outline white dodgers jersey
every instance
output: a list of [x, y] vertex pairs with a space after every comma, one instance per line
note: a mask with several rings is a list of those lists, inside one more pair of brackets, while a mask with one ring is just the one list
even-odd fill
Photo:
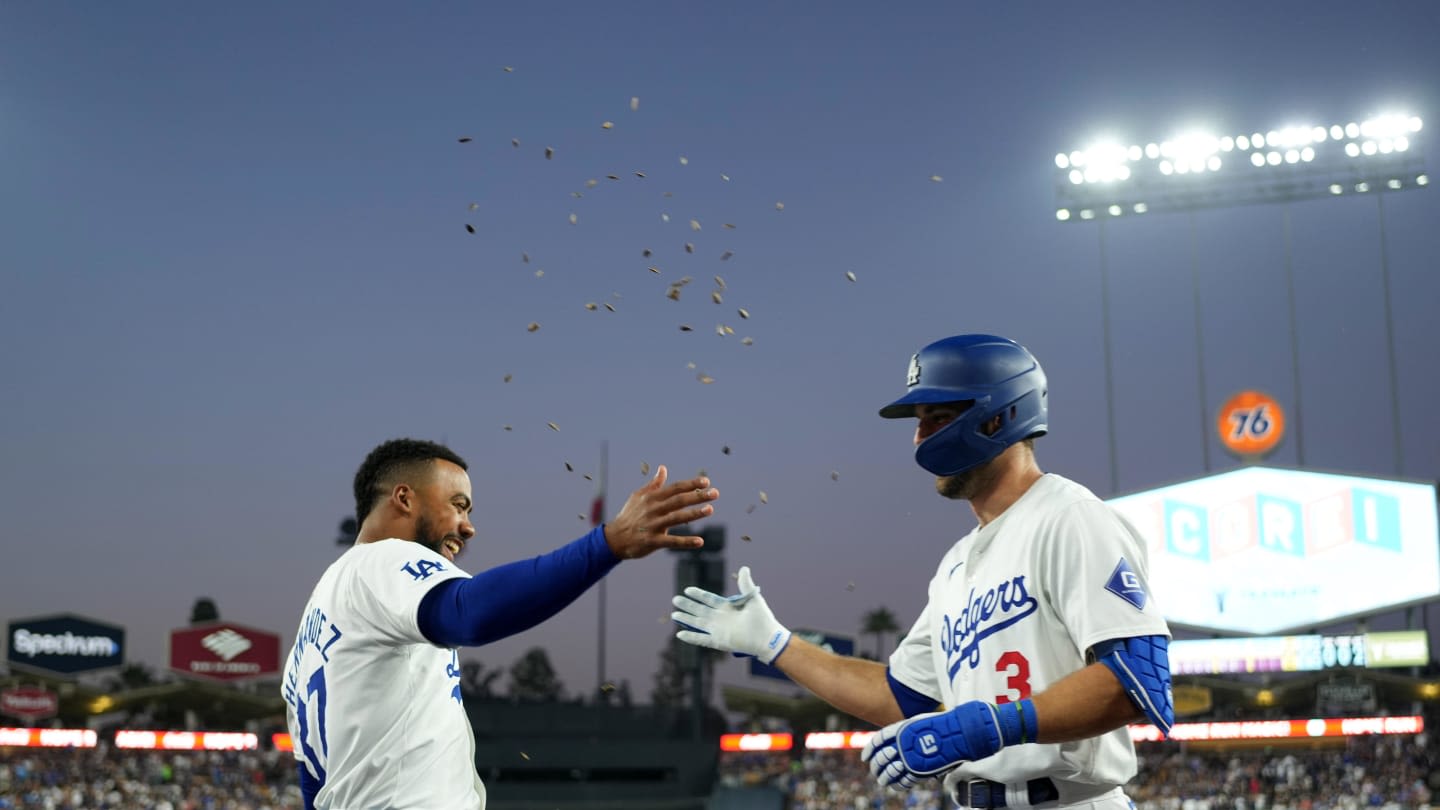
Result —
[[484, 810], [486, 792], [475, 770], [475, 739], [461, 701], [458, 651], [436, 647], [423, 637], [416, 621], [422, 596], [440, 581], [469, 576], [443, 557], [416, 542], [390, 539], [353, 546], [324, 572], [307, 603], [285, 670], [282, 691], [287, 704], [287, 721], [296, 759], [321, 785], [315, 807], [325, 810]]
[[[997, 704], [1025, 699], [1087, 665], [1086, 651], [1097, 642], [1134, 636], [1169, 635], [1168, 628], [1147, 588], [1147, 546], [1135, 528], [1087, 489], [1058, 475], [1046, 474], [994, 521], [971, 532], [948, 550], [929, 586], [927, 606], [889, 661], [895, 679], [951, 708], [974, 699]], [[959, 780], [986, 779], [1013, 785], [1041, 777], [1093, 786], [1122, 786], [1137, 773], [1136, 757], [1127, 730], [1123, 727], [1098, 737], [1062, 744], [1011, 745], [992, 757], [959, 766], [946, 777], [947, 788]]]

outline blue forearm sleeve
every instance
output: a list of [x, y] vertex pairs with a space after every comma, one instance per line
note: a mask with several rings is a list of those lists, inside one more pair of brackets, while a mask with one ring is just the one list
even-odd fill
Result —
[[425, 637], [438, 646], [447, 647], [483, 645], [529, 629], [556, 614], [602, 578], [619, 563], [606, 542], [603, 527], [597, 527], [579, 539], [548, 554], [496, 567], [469, 578], [451, 579], [432, 588], [422, 599], [417, 616], [419, 628]]

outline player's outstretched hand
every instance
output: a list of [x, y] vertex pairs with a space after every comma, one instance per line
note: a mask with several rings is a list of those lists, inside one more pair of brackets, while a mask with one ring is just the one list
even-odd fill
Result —
[[1003, 748], [996, 707], [981, 701], [971, 701], [948, 711], [917, 715], [887, 726], [873, 734], [861, 754], [881, 787], [912, 788], [922, 779], [939, 776], [963, 763], [991, 756]]
[[777, 621], [753, 580], [749, 567], [744, 565], [738, 572], [739, 593], [727, 598], [693, 586], [673, 598], [672, 603], [676, 609], [670, 617], [683, 627], [675, 634], [679, 640], [702, 647], [756, 657], [766, 664], [771, 664], [785, 648], [792, 633]]
[[670, 484], [666, 484], [667, 468], [661, 464], [652, 479], [631, 494], [615, 518], [604, 527], [606, 541], [615, 555], [622, 559], [640, 558], [660, 549], [691, 549], [703, 546], [703, 539], [697, 536], [674, 536], [667, 534], [670, 528], [704, 518], [714, 511], [709, 502], [718, 498], [718, 490], [711, 487], [709, 478], [702, 476]]

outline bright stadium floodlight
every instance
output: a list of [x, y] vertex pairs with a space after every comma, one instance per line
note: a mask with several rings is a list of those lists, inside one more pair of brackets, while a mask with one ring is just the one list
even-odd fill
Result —
[[[1087, 148], [1055, 153], [1057, 209], [1073, 212], [1064, 222], [1083, 222], [1130, 213], [1143, 200], [1147, 211], [1155, 213], [1255, 203], [1280, 202], [1336, 196], [1331, 187], [1339, 186], [1343, 193], [1361, 186], [1378, 191], [1411, 190], [1425, 186], [1410, 179], [1427, 173], [1420, 134], [1424, 121], [1408, 111], [1387, 111], [1367, 118], [1324, 125], [1314, 121], [1291, 121], [1277, 127], [1242, 131], [1226, 127], [1185, 129], [1169, 137], [1151, 140], [1111, 137], [1092, 142]], [[1402, 179], [1399, 190], [1388, 184], [1393, 177]]]

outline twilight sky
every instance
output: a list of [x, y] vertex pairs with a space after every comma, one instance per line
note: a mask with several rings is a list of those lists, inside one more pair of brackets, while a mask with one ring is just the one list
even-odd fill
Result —
[[[713, 520], [729, 528], [728, 567], [749, 564], [782, 622], [853, 635], [864, 612], [885, 604], [908, 626], [942, 552], [974, 524], [967, 506], [942, 500], [912, 458], [911, 423], [880, 420], [875, 410], [902, 391], [907, 358], [928, 341], [959, 332], [993, 331], [1021, 340], [1041, 359], [1051, 382], [1051, 434], [1037, 444], [1041, 465], [1110, 496], [1097, 228], [1055, 221], [1054, 156], [1104, 137], [1141, 144], [1199, 126], [1219, 134], [1358, 120], [1397, 109], [1426, 117], [1414, 147], [1433, 151], [1440, 118], [1440, 4], [1422, 0], [1360, 6], [1330, 2], [1168, 4], [748, 3], [346, 3], [26, 3], [0, 9], [0, 507], [5, 518], [0, 620], [69, 610], [127, 626], [133, 658], [164, 666], [164, 638], [201, 594], [215, 598], [224, 618], [280, 632], [287, 648], [310, 588], [330, 560], [355, 467], [379, 440], [405, 435], [445, 440], [472, 463], [478, 537], [460, 561], [470, 571], [543, 552], [582, 534], [601, 442], [609, 440], [611, 513], [659, 462], [684, 476], [704, 467], [722, 494]], [[1384, 202], [1405, 463], [1393, 454], [1377, 207], [1370, 196], [1290, 204], [1301, 388], [1293, 389], [1280, 205], [1115, 221], [1108, 230], [1119, 492], [1204, 473], [1200, 421], [1239, 389], [1262, 388], [1304, 414], [1304, 464], [1320, 470], [1440, 478], [1439, 347], [1440, 196], [1432, 189], [1389, 195]], [[626, 562], [609, 578], [609, 675], [647, 700], [657, 653], [668, 638], [673, 559]], [[573, 692], [596, 684], [596, 597], [592, 592], [540, 629], [468, 654], [495, 667], [543, 645]], [[1205, 391], [1198, 390], [1191, 256], [1200, 264]], [[1234, 465], [1207, 429], [1212, 470]], [[1298, 463], [1293, 436], [1272, 460]], [[747, 681], [736, 661], [721, 679]]]

